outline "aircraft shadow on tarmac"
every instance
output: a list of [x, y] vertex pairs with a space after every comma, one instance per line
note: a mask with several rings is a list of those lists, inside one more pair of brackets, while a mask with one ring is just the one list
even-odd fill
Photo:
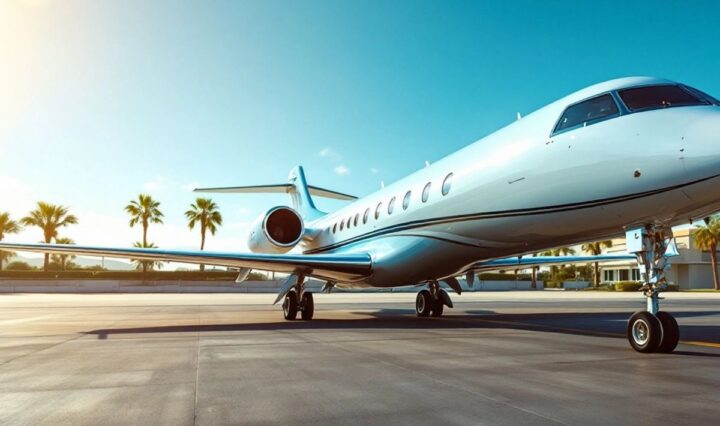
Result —
[[[460, 312], [439, 318], [417, 318], [413, 309], [381, 309], [371, 312], [350, 312], [358, 318], [336, 319], [322, 319], [322, 311], [316, 312], [319, 317], [311, 321], [286, 321], [251, 323], [182, 325], [98, 329], [84, 333], [90, 335], [97, 335], [99, 340], [114, 335], [167, 333], [189, 333], [246, 331], [322, 330], [384, 329], [405, 330], [468, 329], [509, 329], [611, 338], [625, 338], [626, 323], [629, 316], [628, 312], [577, 312], [517, 314], [496, 314], [492, 311], [480, 310]], [[682, 325], [683, 319], [698, 317], [717, 315], [718, 311], [689, 311], [672, 313], [680, 322], [681, 340], [720, 343], [720, 325]], [[720, 357], [720, 354], [675, 351], [675, 354]]]

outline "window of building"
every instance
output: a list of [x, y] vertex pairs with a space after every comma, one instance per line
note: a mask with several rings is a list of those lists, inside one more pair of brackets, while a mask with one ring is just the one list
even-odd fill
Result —
[[634, 268], [631, 270], [632, 274], [632, 280], [635, 281], [639, 281], [641, 280], [640, 273], [639, 269], [635, 268]]
[[710, 102], [676, 85], [661, 85], [659, 86], [650, 86], [630, 88], [618, 91], [619, 96], [631, 112], [682, 106], [703, 105], [709, 105]]
[[366, 224], [368, 220], [370, 212], [370, 208], [367, 208], [364, 213], [363, 218], [363, 224]]
[[396, 201], [396, 197], [392, 197], [388, 205], [388, 215], [390, 215], [393, 213], [395, 201]]
[[355, 218], [354, 216], [354, 221], [353, 225], [356, 226], [358, 225], [359, 219], [359, 213], [356, 213]]
[[411, 199], [411, 192], [412, 191], [408, 190], [403, 199], [403, 205], [402, 203], [403, 210], [406, 210], [409, 206]]
[[442, 185], [442, 195], [444, 196], [448, 194], [450, 190], [452, 182], [453, 173], [449, 173], [445, 178]]
[[616, 102], [610, 94], [605, 94], [581, 102], [570, 106], [566, 108], [556, 126], [553, 133], [554, 134], [594, 124], [620, 115]]
[[428, 201], [431, 186], [431, 182], [428, 182], [425, 186], [422, 193], [422, 202], [424, 203]]
[[376, 220], [379, 219], [381, 212], [382, 206], [382, 202], [381, 202], [377, 205], [374, 216]]
[[628, 281], [629, 279], [629, 270], [623, 269], [621, 270], [619, 270], [619, 281]]

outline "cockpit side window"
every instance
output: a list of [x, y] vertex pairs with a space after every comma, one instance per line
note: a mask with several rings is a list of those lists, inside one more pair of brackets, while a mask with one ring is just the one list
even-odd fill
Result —
[[717, 99], [695, 88], [689, 86], [683, 85], [682, 87], [687, 90], [700, 97], [715, 105], [720, 106], [720, 100]]
[[565, 109], [553, 132], [555, 134], [581, 127], [590, 125], [618, 116], [620, 113], [618, 107], [613, 98], [610, 94], [604, 94], [578, 103], [570, 106]]
[[620, 97], [627, 107], [629, 111], [633, 112], [682, 106], [703, 105], [708, 105], [712, 102], [706, 100], [679, 86], [675, 85], [658, 85], [656, 86], [647, 86], [630, 88], [618, 91]]

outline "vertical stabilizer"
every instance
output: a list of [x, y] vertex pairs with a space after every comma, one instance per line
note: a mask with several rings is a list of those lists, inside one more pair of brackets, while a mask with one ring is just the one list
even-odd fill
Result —
[[316, 208], [310, 193], [302, 166], [297, 166], [290, 171], [288, 182], [291, 187], [287, 189], [291, 198], [293, 207], [297, 211], [298, 211], [304, 220], [312, 220], [320, 217], [326, 214]]

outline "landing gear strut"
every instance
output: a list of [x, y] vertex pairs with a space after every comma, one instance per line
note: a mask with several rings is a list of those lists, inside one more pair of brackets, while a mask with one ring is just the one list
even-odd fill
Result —
[[627, 325], [627, 337], [630, 344], [636, 351], [646, 353], [658, 352], [669, 353], [673, 351], [679, 342], [679, 329], [676, 321], [672, 315], [660, 310], [660, 293], [667, 288], [666, 272], [671, 267], [668, 257], [677, 255], [671, 228], [649, 226], [648, 227], [630, 230], [626, 232], [627, 251], [636, 255], [642, 279], [644, 284], [641, 289], [647, 300], [647, 309], [633, 314], [630, 318]]
[[426, 317], [430, 316], [434, 317], [438, 317], [442, 316], [444, 310], [444, 306], [453, 307], [452, 302], [447, 292], [439, 287], [438, 281], [431, 281], [428, 285], [428, 289], [421, 290], [418, 294], [416, 300], [416, 313], [418, 317]]
[[300, 276], [290, 276], [286, 284], [290, 286], [285, 294], [282, 306], [284, 319], [289, 320], [295, 320], [299, 311], [303, 320], [312, 320], [314, 313], [314, 303], [313, 294], [304, 290], [304, 277]]

